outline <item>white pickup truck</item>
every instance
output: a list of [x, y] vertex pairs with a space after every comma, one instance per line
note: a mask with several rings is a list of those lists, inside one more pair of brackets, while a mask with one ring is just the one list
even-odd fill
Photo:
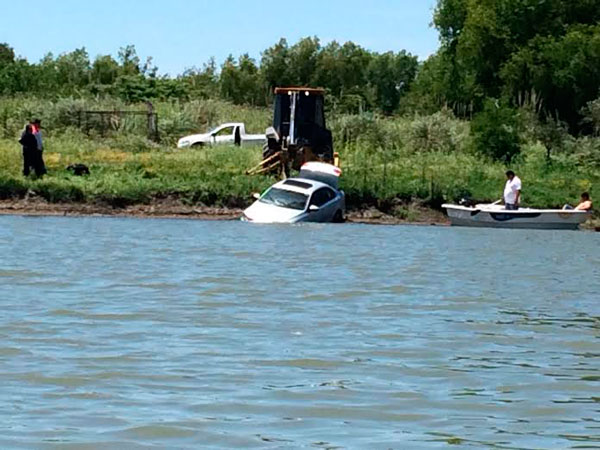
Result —
[[207, 133], [201, 134], [196, 134], [183, 137], [178, 141], [177, 148], [185, 148], [194, 146], [217, 145], [225, 144], [236, 145], [261, 145], [265, 143], [267, 137], [263, 134], [252, 135], [246, 133], [245, 127], [244, 123], [226, 123], [215, 128]]

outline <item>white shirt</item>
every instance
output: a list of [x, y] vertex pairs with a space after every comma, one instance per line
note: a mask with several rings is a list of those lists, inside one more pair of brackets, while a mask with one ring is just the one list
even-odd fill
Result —
[[507, 180], [504, 191], [504, 198], [505, 204], [515, 204], [517, 200], [517, 191], [521, 191], [521, 180], [515, 175], [512, 180]]

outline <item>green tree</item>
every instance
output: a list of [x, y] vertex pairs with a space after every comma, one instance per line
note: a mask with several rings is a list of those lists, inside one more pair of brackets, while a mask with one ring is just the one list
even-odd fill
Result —
[[[481, 109], [483, 98], [504, 96], [517, 105], [524, 97], [536, 99], [540, 113], [547, 115], [550, 110], [568, 122], [574, 130], [579, 119], [575, 111], [592, 98], [589, 92], [597, 89], [596, 70], [580, 70], [586, 57], [591, 67], [595, 62], [594, 32], [589, 32], [600, 22], [600, 0], [438, 0], [433, 22], [439, 32], [442, 45], [433, 64], [423, 65], [416, 87], [422, 92], [432, 92], [436, 101], [448, 104], [459, 114]], [[580, 30], [581, 25], [589, 31], [583, 33], [592, 43], [577, 38], [573, 30]], [[575, 56], [574, 67], [567, 68], [568, 53]], [[571, 89], [562, 80], [570, 79]], [[426, 103], [432, 103], [430, 95]]]
[[33, 92], [37, 92], [33, 89], [36, 85], [35, 67], [31, 65], [24, 59], [18, 58], [11, 64], [4, 66], [0, 71], [0, 94], [5, 95], [11, 95], [16, 93]]
[[190, 98], [199, 99], [205, 99], [214, 97], [218, 89], [218, 82], [217, 67], [214, 58], [212, 58], [206, 63], [205, 63], [202, 69], [198, 69], [194, 68], [186, 70], [183, 75], [178, 78], [185, 85], [185, 89]]
[[589, 102], [596, 98], [600, 89], [600, 26], [579, 25], [570, 27], [565, 35], [558, 37], [537, 37], [531, 40], [528, 45], [512, 55], [510, 59], [502, 68], [501, 75], [506, 95], [518, 104], [533, 100], [539, 113], [558, 118], [568, 123], [572, 131], [576, 132], [580, 126], [582, 108]]
[[290, 72], [290, 53], [287, 41], [282, 38], [278, 43], [264, 51], [262, 54], [260, 69], [261, 74], [269, 91], [278, 86], [290, 86], [292, 83], [292, 76]]
[[335, 102], [339, 110], [351, 112], [355, 111], [365, 104], [368, 96], [367, 88], [368, 80], [368, 70], [372, 57], [370, 53], [361, 47], [351, 42], [347, 42], [342, 45], [334, 41], [321, 49], [318, 58], [314, 79], [314, 83], [318, 86], [326, 88], [329, 94], [335, 97]]
[[289, 73], [291, 83], [302, 86], [311, 86], [315, 80], [315, 76], [320, 49], [320, 43], [317, 37], [311, 38], [304, 38], [299, 41], [289, 49]]
[[118, 56], [121, 68], [120, 73], [127, 76], [135, 75], [140, 73], [140, 59], [137, 54], [137, 52], [134, 45], [128, 45], [119, 49]]
[[5, 67], [9, 65], [14, 63], [15, 57], [14, 51], [8, 44], [4, 43], [0, 43], [0, 70]]
[[473, 118], [471, 126], [472, 135], [475, 148], [478, 152], [495, 160], [504, 162], [508, 164], [520, 153], [520, 122], [518, 112], [514, 109], [505, 105], [501, 105], [497, 100], [489, 100], [485, 102], [484, 110]]
[[367, 76], [373, 104], [384, 113], [391, 114], [397, 110], [401, 98], [408, 90], [416, 75], [418, 64], [417, 58], [403, 51], [396, 54], [392, 52], [388, 52], [383, 54], [375, 54], [372, 58], [369, 65]]
[[111, 55], [99, 55], [93, 62], [91, 70], [91, 82], [97, 85], [108, 86], [112, 85], [116, 80], [119, 74], [119, 64]]
[[220, 78], [220, 91], [222, 97], [237, 104], [259, 104], [263, 98], [261, 86], [262, 86], [259, 70], [254, 61], [249, 55], [245, 54], [240, 57], [238, 63], [231, 54], [222, 66]]
[[15, 57], [13, 49], [9, 45], [5, 43], [0, 43], [0, 94], [12, 91], [11, 84], [12, 86], [11, 74], [12, 70], [11, 69], [15, 61]]
[[57, 87], [62, 93], [71, 94], [82, 90], [88, 86], [90, 82], [91, 69], [88, 54], [84, 47], [68, 53], [61, 54], [54, 63], [56, 72], [56, 81]]

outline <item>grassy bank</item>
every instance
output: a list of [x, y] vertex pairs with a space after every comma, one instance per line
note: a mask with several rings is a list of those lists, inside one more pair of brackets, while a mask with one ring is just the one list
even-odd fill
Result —
[[[118, 208], [134, 204], [147, 204], [158, 199], [174, 199], [186, 205], [202, 205], [222, 207], [245, 207], [250, 201], [250, 194], [264, 189], [275, 181], [271, 176], [245, 176], [244, 171], [260, 161], [260, 148], [225, 147], [178, 150], [174, 148], [175, 139], [183, 134], [204, 129], [223, 121], [236, 120], [245, 121], [252, 131], [259, 131], [269, 123], [269, 110], [241, 108], [218, 102], [182, 104], [172, 103], [158, 104], [161, 144], [150, 143], [134, 125], [123, 123], [104, 136], [77, 128], [70, 122], [66, 113], [77, 101], [62, 101], [37, 104], [12, 100], [0, 106], [0, 113], [13, 112], [1, 130], [0, 149], [0, 199], [17, 199], [34, 194], [50, 202], [98, 203]], [[398, 217], [412, 219], [417, 213], [416, 205], [437, 208], [445, 201], [455, 201], [466, 195], [479, 200], [495, 200], [500, 198], [504, 182], [504, 165], [486, 159], [471, 150], [469, 123], [454, 119], [449, 113], [441, 112], [435, 115], [384, 119], [371, 116], [352, 116], [332, 117], [328, 124], [333, 130], [336, 149], [341, 154], [343, 169], [342, 187], [346, 191], [349, 209], [375, 208]], [[599, 195], [600, 169], [592, 164], [582, 164], [581, 152], [564, 150], [555, 154], [548, 160], [545, 146], [525, 135], [521, 154], [511, 167], [524, 181], [523, 203], [533, 207], [556, 207], [575, 202], [583, 190]], [[21, 150], [16, 141], [20, 126], [32, 114], [43, 116], [47, 129], [45, 159], [50, 173], [41, 180], [21, 176]], [[75, 177], [64, 169], [68, 164], [83, 162], [91, 168], [90, 177]], [[111, 105], [81, 103], [86, 108], [107, 108]], [[577, 140], [569, 144], [577, 149]], [[588, 141], [586, 149], [595, 148]]]

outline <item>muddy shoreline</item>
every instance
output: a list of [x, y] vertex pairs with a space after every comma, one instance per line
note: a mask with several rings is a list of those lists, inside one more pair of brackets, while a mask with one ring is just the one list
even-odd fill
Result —
[[[97, 203], [51, 203], [39, 198], [30, 199], [0, 200], [0, 215], [45, 216], [65, 216], [78, 217], [87, 216], [110, 217], [159, 218], [208, 220], [236, 220], [240, 218], [243, 210], [239, 208], [210, 207], [201, 205], [185, 205], [178, 201], [170, 200], [154, 201], [148, 204], [131, 205], [120, 208], [105, 204]], [[437, 225], [446, 226], [450, 223], [442, 212], [422, 207], [417, 207], [412, 210], [411, 218], [402, 218], [387, 214], [374, 208], [355, 209], [347, 211], [346, 218], [348, 223], [357, 223], [391, 225], [411, 224], [418, 225]]]

